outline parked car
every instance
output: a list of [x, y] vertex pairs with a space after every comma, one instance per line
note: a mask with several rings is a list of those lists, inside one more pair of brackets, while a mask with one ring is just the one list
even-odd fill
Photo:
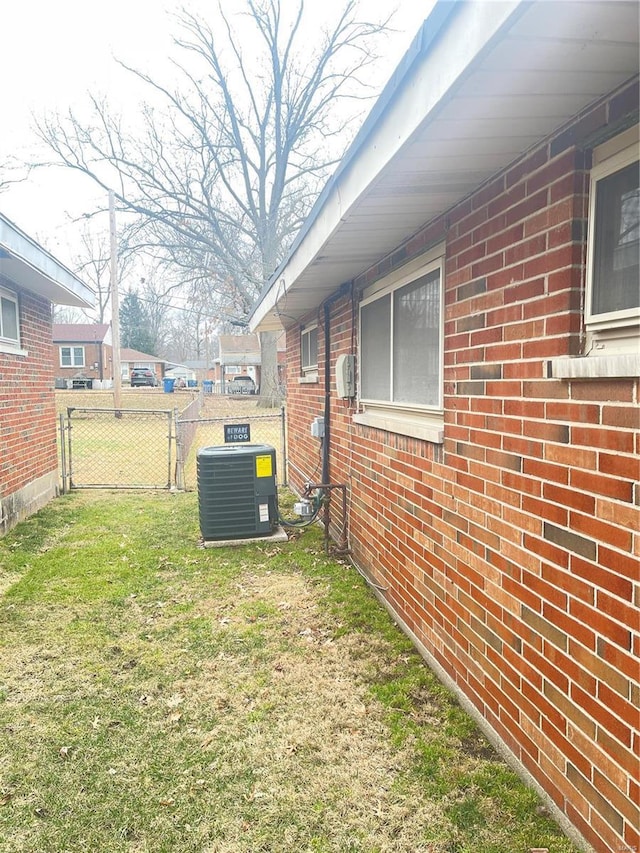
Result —
[[130, 381], [131, 387], [140, 386], [150, 386], [154, 387], [157, 386], [158, 382], [154, 372], [148, 368], [133, 368], [130, 373]]
[[256, 386], [254, 381], [250, 376], [244, 375], [238, 375], [233, 378], [229, 385], [229, 393], [234, 394], [255, 394], [256, 390]]

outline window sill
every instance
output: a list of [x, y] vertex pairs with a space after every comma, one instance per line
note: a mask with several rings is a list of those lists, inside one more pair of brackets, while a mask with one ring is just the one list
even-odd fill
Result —
[[352, 419], [355, 423], [380, 429], [390, 432], [420, 439], [437, 444], [442, 444], [444, 440], [444, 416], [432, 415], [423, 415], [412, 413], [388, 412], [367, 410], [354, 415]]
[[298, 378], [298, 384], [317, 384], [319, 380], [318, 379], [318, 373], [310, 374]]
[[616, 355], [600, 356], [566, 357], [551, 359], [548, 363], [548, 374], [550, 378], [563, 379], [576, 379], [625, 378], [630, 377], [635, 378], [640, 376], [640, 353], [629, 353]]
[[7, 343], [0, 342], [0, 353], [4, 353], [22, 357], [28, 357], [28, 350], [23, 349], [18, 346], [12, 346], [11, 344]]

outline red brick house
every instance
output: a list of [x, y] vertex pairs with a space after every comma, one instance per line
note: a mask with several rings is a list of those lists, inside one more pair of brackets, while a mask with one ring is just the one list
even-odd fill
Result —
[[93, 304], [93, 292], [71, 272], [6, 218], [0, 215], [0, 534], [5, 532], [18, 521], [41, 507], [58, 492], [58, 472], [52, 343], [52, 304], [89, 307]]
[[65, 381], [70, 388], [74, 380], [83, 379], [100, 382], [113, 380], [112, 347], [111, 325], [93, 323], [83, 324], [53, 323], [53, 366], [56, 379]]
[[544, 797], [560, 824], [587, 851], [639, 850], [640, 476], [640, 340], [638, 132], [638, 4], [634, 2], [477, 2], [438, 2], [320, 198], [282, 265], [267, 285], [250, 320], [253, 331], [287, 328], [289, 482], [300, 491], [317, 467], [318, 439], [309, 434], [313, 418], [324, 416], [322, 482], [347, 484], [350, 557], [375, 584], [378, 595], [444, 682], [454, 690], [499, 750]]

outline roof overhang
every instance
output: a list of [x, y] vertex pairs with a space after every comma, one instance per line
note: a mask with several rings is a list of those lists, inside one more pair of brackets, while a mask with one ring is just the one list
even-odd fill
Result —
[[221, 354], [217, 361], [224, 366], [232, 366], [251, 365], [256, 366], [261, 364], [261, 358], [260, 353], [228, 353], [224, 354]]
[[0, 275], [18, 286], [45, 298], [54, 304], [84, 307], [91, 307], [94, 303], [94, 292], [89, 287], [44, 249], [8, 220], [0, 214]]
[[452, 3], [440, 0], [428, 17], [380, 100], [317, 202], [282, 265], [268, 283], [249, 320], [252, 331], [269, 331], [292, 325], [319, 306], [340, 284], [352, 280], [385, 257], [431, 220], [444, 213], [576, 115], [638, 73], [638, 4], [633, 0], [513, 0]]

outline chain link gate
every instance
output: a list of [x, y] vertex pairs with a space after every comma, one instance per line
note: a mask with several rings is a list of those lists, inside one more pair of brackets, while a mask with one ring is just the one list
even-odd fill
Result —
[[76, 407], [67, 409], [67, 416], [60, 415], [61, 440], [60, 445], [63, 491], [86, 488], [167, 489], [172, 488], [173, 438], [173, 412], [169, 410], [120, 410]]

